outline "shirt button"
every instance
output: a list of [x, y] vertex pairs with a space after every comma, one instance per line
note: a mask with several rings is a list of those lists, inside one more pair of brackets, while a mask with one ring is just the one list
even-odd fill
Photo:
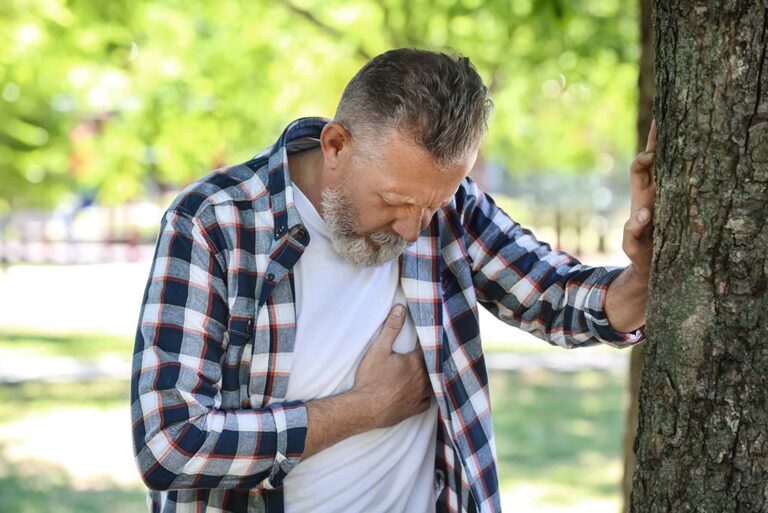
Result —
[[306, 231], [302, 229], [301, 229], [296, 233], [296, 237], [299, 239], [302, 239], [306, 237]]
[[266, 279], [269, 281], [274, 281], [274, 273], [269, 273], [266, 275]]
[[250, 407], [250, 401], [248, 400], [242, 400], [241, 405], [242, 408], [246, 408]]

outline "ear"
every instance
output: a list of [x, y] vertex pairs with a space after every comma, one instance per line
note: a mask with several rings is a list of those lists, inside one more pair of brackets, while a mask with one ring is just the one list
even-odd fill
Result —
[[325, 125], [321, 132], [320, 141], [322, 150], [327, 167], [333, 171], [337, 168], [342, 160], [348, 158], [351, 139], [351, 133], [342, 125], [334, 120]]

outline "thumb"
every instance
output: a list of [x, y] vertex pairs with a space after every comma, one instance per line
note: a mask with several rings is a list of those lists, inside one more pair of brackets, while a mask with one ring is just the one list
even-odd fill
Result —
[[385, 351], [387, 355], [392, 351], [392, 347], [403, 326], [405, 318], [405, 307], [401, 304], [396, 304], [390, 311], [386, 319], [383, 324], [381, 331], [373, 345], [372, 350], [378, 350]]

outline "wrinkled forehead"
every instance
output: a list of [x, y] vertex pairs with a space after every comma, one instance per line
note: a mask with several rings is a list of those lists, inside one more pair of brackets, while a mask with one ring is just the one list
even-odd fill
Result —
[[463, 162], [442, 167], [438, 166], [434, 159], [426, 149], [419, 145], [408, 135], [394, 129], [384, 133], [374, 144], [369, 156], [372, 169], [378, 179], [387, 189], [408, 197], [423, 200], [429, 204], [438, 204], [453, 195], [461, 182], [470, 173], [477, 155], [477, 150], [472, 151]]

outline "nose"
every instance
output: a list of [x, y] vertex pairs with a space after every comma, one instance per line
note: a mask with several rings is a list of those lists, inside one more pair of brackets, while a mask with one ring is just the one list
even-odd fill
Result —
[[396, 220], [392, 226], [392, 230], [408, 242], [411, 243], [417, 240], [420, 229], [419, 222], [412, 220]]
[[433, 211], [425, 209], [422, 212], [420, 217], [414, 217], [399, 219], [394, 222], [392, 228], [397, 234], [410, 243], [415, 242], [417, 239], [420, 232], [428, 226], [434, 213]]

